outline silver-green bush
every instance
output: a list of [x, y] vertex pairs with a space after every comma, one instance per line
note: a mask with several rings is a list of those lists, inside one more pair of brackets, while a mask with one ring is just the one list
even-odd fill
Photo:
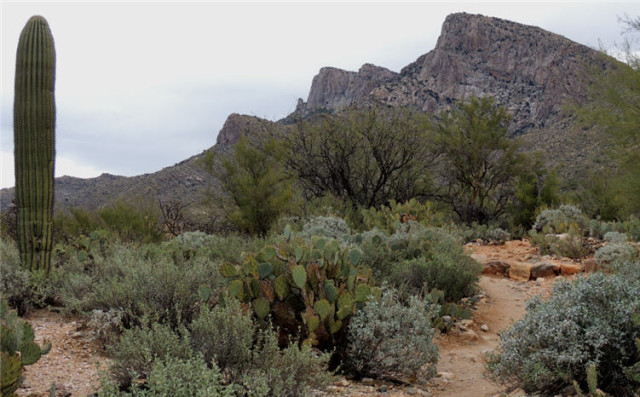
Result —
[[621, 267], [627, 267], [627, 265], [632, 264], [638, 257], [638, 249], [634, 246], [628, 243], [610, 243], [597, 249], [593, 257], [600, 266], [615, 271], [620, 270]]
[[422, 374], [427, 379], [435, 376], [435, 364], [438, 358], [438, 347], [431, 341], [435, 333], [430, 320], [438, 314], [439, 307], [429, 301], [412, 296], [405, 306], [398, 301], [396, 295], [387, 288], [379, 300], [369, 301], [352, 320], [348, 329], [346, 356], [343, 368], [356, 376], [402, 380], [413, 375], [425, 365], [430, 364], [428, 370]]
[[505, 382], [520, 385], [528, 392], [540, 391], [544, 393], [555, 394], [576, 381], [584, 389], [587, 384], [586, 377], [588, 366], [596, 364], [598, 382], [601, 389], [615, 395], [633, 395], [632, 390], [639, 385], [627, 376], [627, 368], [637, 361], [639, 352], [634, 340], [640, 335], [640, 326], [632, 320], [632, 312], [640, 306], [640, 278], [637, 272], [635, 277], [596, 273], [591, 275], [578, 277], [572, 282], [560, 282], [555, 285], [550, 299], [546, 301], [537, 298], [528, 302], [526, 316], [500, 335], [500, 348], [488, 357], [487, 366], [494, 377]]
[[581, 231], [585, 231], [587, 224], [587, 218], [581, 210], [574, 206], [570, 205], [562, 205], [556, 209], [551, 209], [543, 210], [536, 218], [533, 229], [537, 231], [544, 231], [548, 233], [562, 233], [567, 232], [571, 227]]
[[310, 238], [313, 236], [318, 236], [332, 238], [341, 241], [346, 241], [350, 239], [351, 235], [351, 230], [346, 221], [340, 218], [329, 216], [317, 216], [305, 223], [300, 234], [303, 238]]
[[611, 243], [623, 243], [627, 242], [628, 238], [628, 236], [624, 233], [622, 233], [614, 231], [610, 231], [606, 233], [605, 233], [603, 237], [603, 240]]

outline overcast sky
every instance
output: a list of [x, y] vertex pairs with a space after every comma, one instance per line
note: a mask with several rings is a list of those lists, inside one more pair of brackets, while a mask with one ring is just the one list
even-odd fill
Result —
[[445, 16], [454, 12], [478, 13], [541, 27], [591, 47], [610, 46], [621, 41], [622, 26], [617, 17], [640, 15], [640, 2], [500, 2], [323, 3], [115, 2], [15, 2], [3, 0], [1, 4], [2, 28], [0, 149], [2, 158], [0, 187], [13, 186], [13, 96], [15, 56], [19, 34], [30, 16], [38, 14], [48, 19], [55, 41], [57, 56], [56, 101], [57, 105], [56, 176], [94, 177], [104, 172], [129, 176], [158, 171], [211, 147], [227, 116], [234, 112], [277, 120], [294, 111], [298, 97], [306, 101], [313, 76], [325, 65], [356, 71], [363, 63], [371, 63], [397, 71], [434, 48]]

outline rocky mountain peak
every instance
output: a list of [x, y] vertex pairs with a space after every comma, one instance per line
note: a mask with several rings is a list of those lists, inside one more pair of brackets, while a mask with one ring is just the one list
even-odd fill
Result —
[[397, 73], [381, 67], [366, 64], [356, 73], [334, 68], [324, 68], [314, 77], [308, 100], [304, 107], [306, 114], [322, 108], [338, 110], [350, 105], [376, 102], [396, 106], [413, 106], [428, 112], [436, 113], [448, 107], [454, 101], [471, 96], [491, 96], [513, 115], [512, 133], [519, 134], [553, 125], [566, 120], [561, 114], [565, 99], [580, 97], [584, 92], [585, 63], [595, 64], [600, 56], [598, 52], [558, 35], [539, 28], [497, 18], [463, 13], [450, 14], [445, 20], [436, 47]]
[[372, 64], [364, 64], [357, 72], [349, 71], [332, 67], [323, 67], [320, 71], [313, 79], [308, 99], [304, 108], [310, 110], [325, 108], [336, 110], [344, 108], [355, 104], [362, 100], [370, 93], [372, 89], [396, 78], [397, 74], [383, 67], [376, 66]]

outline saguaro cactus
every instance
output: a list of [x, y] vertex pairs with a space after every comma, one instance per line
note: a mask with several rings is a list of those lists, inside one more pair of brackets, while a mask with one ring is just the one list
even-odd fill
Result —
[[24, 267], [33, 270], [48, 270], [50, 266], [52, 245], [52, 224], [54, 192], [55, 132], [55, 99], [54, 95], [56, 58], [53, 37], [47, 21], [42, 16], [32, 16], [21, 33], [18, 45], [16, 63], [14, 109], [14, 149], [16, 184], [15, 192], [18, 211], [18, 237], [21, 260]]

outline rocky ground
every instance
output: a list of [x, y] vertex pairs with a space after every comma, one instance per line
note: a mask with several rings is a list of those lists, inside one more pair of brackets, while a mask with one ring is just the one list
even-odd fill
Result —
[[[549, 257], [540, 257], [526, 241], [512, 241], [502, 245], [469, 244], [468, 248], [475, 259], [486, 265], [487, 274], [483, 274], [480, 279], [481, 299], [477, 305], [472, 319], [459, 322], [452, 333], [438, 337], [436, 341], [440, 349], [437, 378], [422, 382], [419, 377], [412, 384], [397, 384], [369, 379], [354, 381], [342, 378], [335, 381], [322, 396], [452, 396], [525, 396], [521, 389], [512, 390], [487, 378], [484, 372], [484, 355], [498, 346], [499, 332], [524, 315], [526, 301], [536, 295], [547, 296], [556, 280], [572, 275], [581, 268], [581, 264]], [[58, 396], [86, 396], [94, 392], [99, 385], [98, 368], [104, 368], [107, 361], [102, 349], [81, 322], [68, 319], [56, 313], [44, 310], [32, 314], [27, 319], [34, 327], [38, 341], [49, 340], [53, 346], [51, 352], [33, 365], [26, 368], [24, 385], [18, 391], [19, 396], [48, 396], [51, 388], [55, 383]]]

